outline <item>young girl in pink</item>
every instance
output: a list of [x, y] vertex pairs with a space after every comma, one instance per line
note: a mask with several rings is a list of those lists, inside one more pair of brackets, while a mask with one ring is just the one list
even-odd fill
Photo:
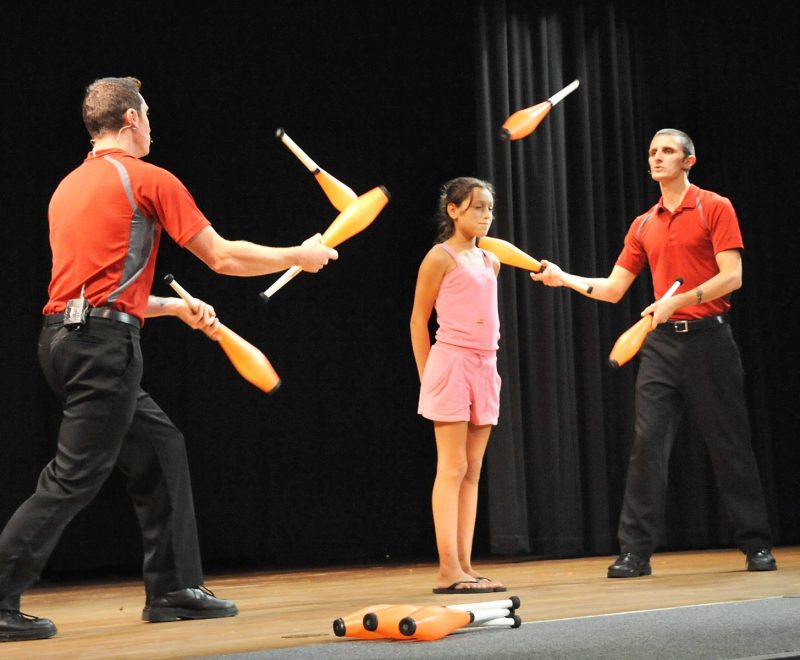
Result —
[[[472, 177], [459, 177], [442, 186], [438, 211], [439, 233], [437, 243], [425, 256], [419, 269], [410, 326], [413, 350], [421, 382], [418, 413], [433, 421], [437, 448], [437, 468], [432, 497], [432, 505], [439, 564], [435, 593], [481, 593], [507, 590], [504, 586], [479, 574], [473, 567], [471, 558], [478, 499], [478, 485], [482, 463], [492, 427], [498, 422], [500, 379], [495, 365], [499, 338], [499, 319], [497, 303], [497, 274], [501, 265], [494, 255], [477, 247], [477, 240], [487, 234], [492, 222], [494, 191], [490, 183]], [[433, 346], [429, 332], [429, 320], [434, 309], [438, 326]]]

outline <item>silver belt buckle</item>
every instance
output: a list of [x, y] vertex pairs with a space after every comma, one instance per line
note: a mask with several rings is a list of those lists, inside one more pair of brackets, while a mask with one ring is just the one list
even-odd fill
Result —
[[688, 320], [673, 321], [673, 328], [675, 333], [686, 333], [689, 331]]

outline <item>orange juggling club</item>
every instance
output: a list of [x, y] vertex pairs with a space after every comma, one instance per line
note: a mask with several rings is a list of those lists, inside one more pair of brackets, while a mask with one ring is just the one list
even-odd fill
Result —
[[[260, 389], [269, 394], [275, 391], [281, 384], [280, 378], [266, 357], [261, 351], [224, 325], [220, 323], [217, 332], [218, 342], [237, 371], [247, 380]], [[164, 279], [194, 311], [197, 307], [197, 301], [184, 289], [177, 282], [172, 275], [168, 274]]]
[[498, 622], [504, 618], [504, 624], [513, 627], [517, 627], [516, 622], [518, 618], [507, 608], [464, 610], [458, 610], [443, 606], [428, 606], [417, 610], [404, 618], [399, 623], [399, 628], [402, 635], [415, 639], [428, 641], [439, 639], [463, 627], [487, 624], [493, 621], [492, 625], [503, 625]]
[[279, 128], [276, 132], [276, 137], [289, 148], [314, 176], [328, 199], [338, 211], [343, 211], [349, 203], [356, 199], [357, 195], [352, 189], [321, 168], [288, 136], [283, 128]]
[[400, 639], [404, 637], [400, 631], [399, 624], [402, 619], [419, 610], [421, 606], [410, 604], [399, 604], [391, 607], [385, 608], [365, 614], [363, 618], [363, 625], [366, 630], [373, 631], [379, 636], [387, 638]]
[[[541, 271], [542, 267], [541, 263], [509, 242], [502, 239], [487, 236], [479, 239], [477, 243], [478, 247], [494, 253], [503, 264], [535, 272]], [[577, 278], [567, 273], [563, 273], [562, 282], [567, 286], [580, 292], [588, 294], [592, 292], [593, 287], [586, 284]]]
[[370, 606], [336, 619], [333, 623], [333, 630], [335, 635], [341, 637], [350, 637], [366, 639], [374, 639], [383, 638], [383, 635], [373, 630], [367, 630], [364, 626], [364, 617], [368, 614], [376, 614], [388, 608], [395, 607], [393, 604], [381, 604]]
[[579, 80], [577, 79], [546, 100], [533, 106], [518, 110], [507, 118], [500, 131], [500, 138], [511, 141], [525, 137], [534, 131], [555, 105], [579, 86]]
[[[388, 202], [390, 194], [384, 186], [378, 186], [359, 196], [344, 209], [339, 214], [329, 226], [321, 237], [321, 241], [324, 245], [333, 248], [361, 231], [370, 225]], [[265, 291], [259, 294], [263, 301], [267, 302], [276, 292], [297, 275], [301, 270], [297, 265], [289, 269]]]
[[[630, 360], [640, 349], [646, 337], [652, 329], [652, 322], [653, 318], [652, 314], [648, 314], [640, 319], [640, 320], [619, 336], [612, 349], [609, 356], [609, 363], [611, 367], [618, 368]], [[683, 282], [683, 278], [678, 278], [671, 286], [661, 299], [662, 300], [671, 297]]]
[[[468, 625], [474, 621], [474, 616], [471, 612], [452, 609], [442, 606], [428, 606], [419, 609], [399, 621], [398, 625], [400, 633], [407, 638], [419, 639], [428, 641], [442, 638], [456, 630]], [[502, 612], [507, 614], [507, 609]]]

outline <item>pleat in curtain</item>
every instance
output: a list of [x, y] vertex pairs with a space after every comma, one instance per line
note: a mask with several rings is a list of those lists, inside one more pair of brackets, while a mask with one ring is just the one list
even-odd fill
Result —
[[[644, 205], [643, 191], [627, 188], [642, 180], [644, 146], [637, 126], [637, 76], [632, 67], [630, 35], [611, 7], [586, 10], [578, 6], [533, 13], [530, 3], [484, 2], [479, 11], [478, 97], [479, 173], [496, 185], [495, 220], [491, 234], [509, 241], [537, 259], [548, 258], [572, 273], [606, 276], [617, 257], [626, 226]], [[605, 363], [614, 338], [633, 321], [646, 304], [650, 281], [641, 276], [623, 302], [599, 313], [599, 304], [567, 289], [546, 289], [519, 270], [503, 267], [500, 276], [501, 337], [498, 364], [503, 383], [500, 422], [493, 433], [487, 458], [490, 548], [493, 553], [571, 556], [613, 551], [625, 471], [617, 458], [630, 448], [634, 370], [610, 372]], [[581, 86], [550, 112], [532, 135], [509, 143], [498, 138], [500, 126], [512, 112], [544, 100], [577, 78]]]

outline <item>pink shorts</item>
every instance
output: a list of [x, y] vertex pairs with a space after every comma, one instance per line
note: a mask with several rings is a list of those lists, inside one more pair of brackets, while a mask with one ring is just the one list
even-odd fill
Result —
[[467, 421], [479, 426], [497, 424], [499, 413], [499, 397], [501, 382], [496, 365], [496, 351], [480, 351], [437, 342], [432, 347], [423, 374], [420, 391], [418, 413], [427, 419], [446, 422]]

